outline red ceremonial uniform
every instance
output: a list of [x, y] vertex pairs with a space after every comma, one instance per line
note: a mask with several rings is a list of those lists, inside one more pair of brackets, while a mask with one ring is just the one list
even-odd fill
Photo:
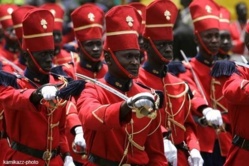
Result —
[[[3, 163], [2, 162], [4, 159], [6, 153], [9, 148], [9, 145], [6, 138], [7, 137], [5, 125], [4, 110], [2, 106], [0, 106], [0, 148], [1, 146], [0, 155], [0, 166], [2, 166]], [[4, 61], [0, 61], [0, 70], [7, 71], [5, 72], [13, 73], [15, 70], [9, 65]]]
[[[128, 111], [128, 115], [123, 118], [120, 114], [120, 109], [130, 109], [123, 106], [124, 100], [115, 94], [96, 85], [91, 83], [87, 83], [85, 88], [77, 101], [77, 106], [79, 110], [79, 116], [82, 123], [83, 124], [84, 134], [87, 146], [87, 151], [89, 155], [89, 165], [98, 165], [101, 163], [113, 163], [113, 165], [131, 164], [132, 165], [163, 166], [167, 165], [167, 162], [163, 152], [163, 140], [160, 127], [160, 121], [161, 117], [160, 112], [156, 112], [158, 115], [153, 118], [146, 117], [140, 118], [137, 117], [135, 112]], [[145, 92], [147, 91], [135, 83], [132, 79], [134, 76], [125, 68], [132, 67], [138, 70], [139, 64], [138, 57], [134, 60], [118, 60], [117, 56], [123, 56], [114, 54], [117, 51], [126, 51], [135, 50], [137, 54], [139, 51], [139, 46], [137, 38], [137, 31], [140, 25], [141, 17], [133, 7], [125, 5], [114, 7], [106, 13], [106, 39], [104, 47], [108, 54], [113, 60], [112, 62], [115, 67], [110, 69], [107, 73], [104, 78], [99, 79], [100, 82], [114, 89], [127, 96], [127, 98], [135, 95], [141, 92]], [[119, 69], [123, 77], [115, 76], [112, 72]], [[121, 66], [121, 62], [124, 64], [130, 62], [125, 66]], [[121, 80], [125, 78], [125, 82]], [[110, 64], [108, 60], [107, 64]]]
[[[155, 119], [145, 118], [138, 119], [134, 113], [132, 113], [132, 117], [128, 119], [125, 124], [120, 124], [119, 115], [119, 110], [123, 100], [119, 97], [98, 86], [89, 83], [84, 90], [77, 103], [78, 108], [80, 109], [79, 116], [84, 128], [84, 134], [87, 144], [87, 148], [88, 152], [98, 156], [119, 163], [124, 156], [125, 158], [124, 162], [132, 164], [155, 166], [166, 166], [166, 160], [163, 153], [163, 149], [162, 136], [160, 128], [160, 120], [161, 116], [159, 112]], [[133, 82], [133, 84], [130, 89], [126, 94], [129, 97], [145, 90]], [[108, 84], [104, 79], [100, 79], [101, 83]]]
[[[161, 125], [168, 130], [170, 128], [172, 131], [171, 139], [174, 144], [178, 147], [177, 145], [181, 145], [185, 141], [189, 149], [190, 150], [195, 149], [200, 150], [199, 143], [196, 134], [196, 125], [192, 117], [190, 108], [191, 104], [191, 100], [189, 94], [188, 95], [189, 89], [188, 85], [185, 82], [169, 73], [167, 73], [165, 77], [161, 78], [148, 72], [144, 68], [140, 68], [138, 81], [154, 89], [163, 91], [165, 100], [162, 109], [160, 110], [162, 115]], [[188, 156], [183, 149], [179, 148], [177, 156], [178, 156], [178, 166], [184, 166], [188, 165], [188, 160], [187, 162]]]
[[226, 157], [231, 146], [232, 141], [232, 137], [230, 119], [229, 110], [227, 101], [224, 97], [222, 90], [224, 83], [224, 81], [227, 79], [219, 79], [212, 77], [211, 80], [211, 91], [210, 95], [211, 103], [212, 108], [220, 110], [222, 114], [223, 124], [223, 128], [221, 131], [217, 130], [216, 131], [216, 135], [219, 142], [219, 144], [221, 156]]
[[[52, 68], [49, 73], [47, 70], [52, 64], [51, 55], [54, 48], [53, 33], [54, 16], [47, 10], [41, 9], [33, 9], [28, 12], [23, 19], [22, 23], [23, 27], [23, 38], [22, 49], [26, 51], [29, 55], [29, 65], [35, 66], [39, 72], [31, 71], [32, 67], [28, 66], [24, 73], [25, 77], [19, 77], [18, 79], [14, 76], [1, 72], [1, 96], [0, 100], [5, 111], [6, 127], [6, 131], [11, 143], [11, 147], [6, 154], [5, 161], [10, 162], [25, 162], [30, 161], [34, 162], [33, 165], [63, 165], [62, 155], [64, 158], [69, 152], [68, 144], [65, 133], [66, 113], [69, 112], [77, 112], [75, 107], [70, 107], [72, 103], [56, 99], [55, 105], [42, 100], [36, 104], [33, 104], [34, 96], [37, 92], [33, 94], [36, 89], [44, 84], [48, 83], [60, 85], [67, 85], [66, 77], [62, 67]], [[67, 156], [66, 158], [69, 163], [71, 158]], [[50, 53], [44, 52], [51, 49]], [[14, 165], [16, 163], [5, 163]], [[43, 56], [46, 63], [43, 63]]]
[[[51, 113], [44, 105], [40, 105], [36, 107], [30, 101], [30, 96], [36, 87], [24, 78], [18, 80], [18, 84], [21, 89], [15, 89], [12, 87], [6, 87], [2, 86], [0, 87], [1, 95], [0, 100], [3, 105], [5, 112], [6, 126], [6, 130], [13, 147], [14, 142], [24, 145], [30, 148], [39, 150], [43, 151], [50, 150], [55, 150], [60, 149], [60, 153], [64, 153], [69, 152], [69, 150], [65, 133], [66, 109], [66, 104], [60, 106]], [[6, 161], [14, 160], [19, 161], [29, 161], [27, 160], [35, 161], [39, 165], [44, 165], [45, 161], [41, 158], [34, 157], [21, 152], [17, 151], [13, 149], [9, 149], [6, 155], [5, 160]], [[50, 165], [58, 166], [63, 164], [62, 157], [58, 155], [50, 160]], [[55, 80], [51, 75], [50, 79], [50, 83], [63, 83]]]
[[[82, 161], [81, 155], [75, 154], [72, 148], [72, 145], [75, 137], [75, 133], [74, 131], [75, 127], [80, 126], [81, 126], [81, 123], [78, 117], [78, 112], [69, 112], [71, 111], [67, 112], [66, 127], [66, 134], [70, 148], [70, 152], [72, 157], [74, 161], [78, 161], [78, 162]], [[76, 54], [71, 55], [70, 53], [65, 50], [61, 48], [62, 41], [57, 41], [55, 37], [55, 45], [57, 45], [54, 50], [59, 50], [58, 54], [55, 55], [53, 59], [53, 63], [56, 65], [62, 65], [64, 64], [69, 67], [73, 70], [73, 74], [75, 74], [75, 66], [67, 65], [70, 62], [76, 63], [77, 62], [75, 56]], [[64, 11], [60, 5], [53, 3], [46, 3], [40, 7], [49, 10], [54, 16], [54, 32], [62, 32], [63, 23]], [[69, 105], [72, 107], [74, 106]], [[74, 75], [73, 78], [75, 77]]]
[[248, 147], [245, 147], [248, 145], [249, 135], [248, 129], [247, 125], [245, 125], [248, 121], [248, 114], [249, 116], [248, 109], [248, 91], [249, 93], [248, 84], [249, 77], [248, 72], [248, 68], [241, 67], [237, 68], [241, 71], [240, 75], [236, 74], [235, 73], [228, 78], [223, 87], [223, 92], [224, 96], [228, 102], [229, 116], [231, 120], [231, 124], [232, 132], [234, 137], [233, 142], [237, 142], [236, 141], [240, 136], [240, 139], [245, 139], [245, 141], [242, 140], [241, 145], [236, 145], [236, 143], [233, 143], [229, 151], [225, 165], [226, 166], [241, 165], [245, 165], [249, 162], [248, 155], [249, 155], [249, 151]]
[[[223, 98], [220, 88], [214, 89], [218, 87], [210, 74], [212, 67], [212, 62], [205, 60], [199, 53], [197, 56], [191, 59], [189, 63], [185, 63], [186, 72], [179, 74], [179, 78], [187, 82], [193, 92], [194, 96], [192, 100], [192, 105], [193, 115], [197, 122], [199, 118], [203, 116], [201, 112], [198, 111], [198, 108], [205, 105], [219, 110], [222, 112], [226, 112], [227, 111], [224, 101], [219, 101]], [[193, 20], [197, 36], [197, 37], [201, 38], [198, 33], [211, 29], [219, 29], [219, 13], [218, 6], [211, 1], [193, 1], [190, 5], [190, 10]], [[197, 130], [200, 144], [201, 152], [213, 153], [214, 146], [216, 140], [219, 135], [213, 127], [203, 126], [197, 123]], [[220, 147], [220, 149], [226, 149], [230, 147], [229, 143], [219, 144], [223, 146], [225, 145], [227, 147]], [[206, 46], [202, 45], [205, 50]], [[192, 68], [193, 70], [195, 74], [192, 73]], [[196, 77], [193, 76], [196, 75]]]
[[[179, 78], [180, 78], [188, 83], [190, 87], [193, 92], [194, 96], [192, 100], [192, 106], [193, 112], [192, 112], [195, 117], [195, 118], [199, 118], [203, 116], [199, 111], [197, 111], [198, 108], [203, 105], [207, 105], [213, 108], [216, 108], [222, 112], [227, 110], [219, 100], [223, 96], [222, 94], [221, 87], [217, 87], [219, 83], [218, 83], [214, 80], [210, 74], [210, 72], [212, 68], [203, 61], [202, 62], [200, 58], [198, 61], [198, 56], [193, 58], [190, 61], [190, 65], [189, 64], [185, 64], [186, 70], [186, 72], [179, 74]], [[200, 145], [201, 151], [206, 152], [212, 153], [213, 151], [214, 144], [217, 137], [215, 130], [213, 128], [205, 126], [205, 127], [197, 123], [197, 129]], [[204, 93], [207, 103], [206, 102], [201, 94], [199, 89], [196, 84], [190, 66], [191, 65], [191, 66], [194, 71], [202, 89]], [[215, 94], [215, 99], [213, 98], [214, 96]]]
[[[102, 34], [103, 22], [104, 14], [102, 10], [97, 6], [95, 4], [91, 4], [87, 3], [87, 4], [82, 5], [73, 11], [71, 15], [72, 20], [74, 29], [75, 36], [78, 44], [79, 50], [79, 58], [80, 58], [75, 64], [75, 69], [77, 73], [82, 74], [91, 78], [98, 78], [96, 79], [102, 78], [105, 74], [107, 70], [107, 68], [105, 64], [104, 65], [100, 58], [93, 58], [91, 54], [89, 52], [96, 49], [94, 47], [88, 52], [83, 46], [82, 43], [86, 41], [98, 40], [102, 41]], [[75, 161], [85, 164], [87, 160], [83, 160], [82, 156], [74, 153], [72, 153]], [[102, 52], [94, 51], [96, 55], [97, 54], [101, 55]], [[84, 56], [87, 57], [88, 61], [87, 61], [80, 56]], [[81, 54], [82, 51], [84, 55]], [[90, 45], [92, 44], [87, 44]], [[102, 48], [102, 43], [101, 46]]]
[[[87, 41], [96, 40], [102, 40], [103, 36], [103, 28], [104, 14], [102, 10], [96, 5], [87, 3], [89, 4], [87, 4], [83, 5], [76, 9], [71, 15], [74, 27], [74, 31], [78, 44], [79, 49], [81, 50], [85, 57], [84, 60], [79, 54], [80, 60], [76, 66], [76, 71], [77, 73], [85, 75], [92, 78], [102, 78], [105, 74], [107, 70], [107, 66], [103, 63], [102, 51], [100, 54], [101, 54], [99, 58], [93, 58], [91, 54], [83, 47], [82, 43]], [[86, 61], [85, 59], [89, 59]]]
[[[164, 96], [164, 100], [163, 105], [160, 111], [162, 115], [161, 126], [167, 130], [173, 131], [169, 138], [172, 142], [177, 148], [178, 166], [184, 166], [188, 165], [188, 149], [184, 149], [186, 144], [190, 151], [194, 149], [200, 150], [199, 143], [196, 134], [196, 125], [192, 117], [191, 112], [191, 98], [189, 93], [190, 91], [188, 86], [185, 82], [178, 78], [167, 72], [166, 65], [165, 69], [160, 71], [156, 69], [150, 64], [152, 60], [147, 60], [149, 61], [145, 61], [139, 71], [139, 76], [137, 82], [141, 83], [151, 88], [162, 91]], [[177, 16], [178, 10], [174, 3], [170, 1], [165, 1], [161, 0], [152, 2], [146, 9], [146, 24], [144, 33], [144, 37], [150, 40], [151, 38], [151, 44], [154, 41], [173, 41], [173, 26], [172, 26], [175, 22]], [[158, 56], [162, 59], [164, 59], [165, 64], [160, 64], [162, 69], [167, 63], [166, 58], [162, 57], [162, 55], [158, 50], [158, 53], [154, 55], [147, 55], [150, 56]]]
[[82, 163], [84, 163], [85, 157], [84, 155], [75, 153], [73, 149], [73, 143], [75, 136], [75, 130], [74, 132], [75, 127], [80, 126], [81, 126], [81, 121], [79, 119], [78, 115], [78, 111], [76, 105], [72, 104], [74, 103], [72, 101], [71, 104], [70, 103], [69, 108], [71, 107], [74, 109], [68, 109], [67, 113], [66, 124], [66, 134], [69, 146], [71, 156], [73, 157], [73, 160]]

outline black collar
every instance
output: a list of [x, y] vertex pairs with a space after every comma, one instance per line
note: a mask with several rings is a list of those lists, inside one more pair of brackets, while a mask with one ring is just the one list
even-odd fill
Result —
[[49, 81], [49, 75], [42, 74], [38, 74], [31, 71], [30, 69], [26, 68], [24, 72], [24, 76], [28, 78], [31, 83], [33, 82], [38, 84], [40, 85], [47, 84]]
[[111, 73], [107, 72], [104, 78], [106, 81], [107, 82], [116, 88], [124, 92], [125, 92], [129, 91], [132, 85], [132, 79], [130, 79], [126, 81], [122, 80], [119, 78], [117, 78], [109, 74]]
[[167, 72], [167, 67], [165, 64], [164, 67], [160, 70], [153, 68], [153, 67], [147, 60], [143, 65], [142, 67], [148, 72], [156, 76], [161, 78], [165, 77], [165, 76]]
[[230, 60], [230, 55], [229, 54], [225, 55], [219, 53], [215, 56], [215, 60]]
[[81, 67], [91, 71], [94, 72], [99, 72], [101, 69], [103, 65], [103, 62], [101, 61], [94, 63], [90, 64], [90, 63], [83, 60], [84, 61], [80, 61], [80, 65]]
[[210, 62], [207, 60], [202, 56], [200, 56], [202, 55], [198, 53], [196, 57], [197, 60], [202, 63], [210, 67], [214, 64], [214, 60], [211, 62]]

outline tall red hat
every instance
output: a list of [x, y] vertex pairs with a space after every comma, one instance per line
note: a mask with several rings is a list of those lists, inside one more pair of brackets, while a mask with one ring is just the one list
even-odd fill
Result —
[[74, 31], [75, 35], [78, 40], [82, 42], [87, 40], [98, 39], [102, 39], [103, 33], [104, 16], [104, 12], [96, 5], [94, 4], [88, 3], [79, 7], [72, 12], [71, 17], [73, 23]]
[[221, 5], [219, 10], [220, 12], [220, 30], [223, 30], [230, 31], [230, 18], [231, 20], [230, 12], [224, 7], [222, 6]]
[[64, 10], [63, 9], [59, 4], [53, 3], [47, 3], [43, 4], [42, 6], [40, 6], [41, 8], [49, 10], [53, 15], [54, 17], [54, 30], [57, 30], [62, 31], [63, 25]]
[[9, 27], [12, 27], [13, 25], [13, 23], [11, 17], [12, 12], [18, 8], [19, 7], [13, 4], [3, 4], [1, 5], [0, 6], [0, 24], [1, 24], [3, 29], [5, 29]]
[[195, 31], [200, 32], [210, 29], [217, 28], [215, 29], [219, 29], [219, 6], [212, 0], [193, 0], [189, 6], [190, 11], [191, 15], [194, 25]]
[[13, 12], [11, 15], [13, 23], [13, 27], [15, 31], [16, 35], [18, 39], [21, 39], [23, 35], [22, 24], [23, 17], [25, 16], [28, 11], [35, 8], [36, 7], [28, 5], [26, 6], [22, 6], [15, 10]]
[[142, 18], [135, 8], [128, 5], [119, 5], [112, 8], [107, 12], [105, 16], [106, 24], [106, 39], [104, 43], [104, 49], [106, 50], [110, 49], [113, 51], [118, 51], [131, 49], [135, 49], [139, 50], [140, 48], [138, 42], [138, 32], [141, 24]]
[[54, 48], [53, 30], [54, 28], [54, 18], [51, 12], [47, 10], [43, 9], [36, 8], [31, 10], [24, 16], [22, 24], [23, 24], [23, 41], [22, 46], [23, 50], [27, 50], [27, 49], [32, 52], [48, 50], [53, 50]]
[[168, 0], [156, 0], [149, 4], [146, 9], [146, 24], [144, 33], [144, 37], [148, 38], [149, 37], [153, 40], [173, 40], [173, 27], [177, 17], [178, 11], [177, 7], [176, 6], [172, 1]]
[[139, 30], [139, 34], [143, 34], [143, 32], [145, 27], [146, 19], [146, 5], [143, 4], [139, 2], [133, 2], [128, 4], [128, 5], [135, 7], [140, 15], [142, 16], [142, 22]]

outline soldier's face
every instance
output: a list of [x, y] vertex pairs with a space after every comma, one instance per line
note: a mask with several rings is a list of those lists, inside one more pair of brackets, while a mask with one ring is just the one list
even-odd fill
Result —
[[[200, 33], [200, 36], [203, 42], [203, 43], [209, 51], [210, 51], [214, 54], [217, 54], [220, 46], [220, 39], [219, 30], [217, 29], [211, 29], [204, 31]], [[202, 47], [203, 47], [203, 46], [199, 40], [199, 46]]]
[[[92, 40], [88, 40], [81, 43], [85, 50], [93, 59], [99, 59], [102, 53], [102, 40], [100, 39], [94, 39]], [[80, 48], [81, 54], [85, 57], [83, 58], [87, 58], [88, 57], [84, 55], [84, 51], [83, 53], [81, 49]]]
[[173, 56], [173, 41], [167, 41], [164, 40], [160, 41], [154, 41], [154, 43], [156, 47], [163, 57], [168, 60], [172, 60]]
[[52, 67], [52, 59], [54, 55], [54, 50], [46, 50], [48, 51], [32, 52], [32, 55], [29, 55], [27, 59], [28, 65], [28, 67], [34, 70], [35, 71], [40, 71], [37, 68], [36, 64], [33, 61], [30, 56], [33, 56], [38, 65], [46, 72], [49, 72]]
[[[139, 76], [138, 75], [139, 68], [140, 64], [140, 51], [138, 50], [125, 50], [123, 51], [119, 51], [115, 52], [115, 55], [117, 59], [119, 64], [130, 74], [134, 76], [135, 77]], [[121, 70], [114, 60], [111, 57], [111, 65], [109, 65], [109, 70], [111, 70], [111, 73], [115, 74], [117, 77], [128, 78], [128, 76], [124, 74], [124, 73], [119, 70]]]
[[226, 53], [230, 51], [232, 47], [232, 43], [231, 36], [229, 31], [222, 30], [221, 32], [220, 30], [220, 49], [225, 52], [226, 52]]

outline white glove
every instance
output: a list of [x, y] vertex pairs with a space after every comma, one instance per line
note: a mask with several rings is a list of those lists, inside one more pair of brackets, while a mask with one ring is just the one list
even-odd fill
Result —
[[155, 105], [154, 97], [151, 93], [147, 92], [143, 92], [141, 93], [140, 93], [134, 96], [127, 99], [127, 103], [130, 108], [134, 109], [139, 110], [140, 114], [145, 115], [143, 116], [147, 116], [152, 110], [153, 112], [153, 109]]
[[168, 162], [172, 164], [172, 166], [177, 166], [177, 150], [173, 143], [169, 140], [167, 139], [165, 139], [163, 140], [164, 144], [164, 154], [168, 161]]
[[57, 88], [54, 86], [45, 86], [41, 89], [41, 93], [44, 99], [47, 100], [53, 100], [56, 96]]
[[64, 160], [64, 164], [62, 165], [67, 166], [75, 166], [74, 161], [73, 163], [73, 158], [70, 156], [66, 156]]
[[188, 158], [188, 162], [190, 166], [203, 166], [204, 161], [201, 156], [199, 150], [195, 149], [192, 149], [190, 152], [190, 156]]
[[77, 127], [75, 129], [76, 136], [75, 134], [74, 142], [75, 144], [84, 148], [85, 149], [86, 148], [86, 144], [85, 140], [83, 136], [83, 130], [81, 126]]
[[215, 125], [221, 126], [223, 123], [221, 112], [218, 110], [213, 109], [209, 107], [206, 108], [202, 111], [204, 112], [202, 112], [206, 119], [206, 120]]

